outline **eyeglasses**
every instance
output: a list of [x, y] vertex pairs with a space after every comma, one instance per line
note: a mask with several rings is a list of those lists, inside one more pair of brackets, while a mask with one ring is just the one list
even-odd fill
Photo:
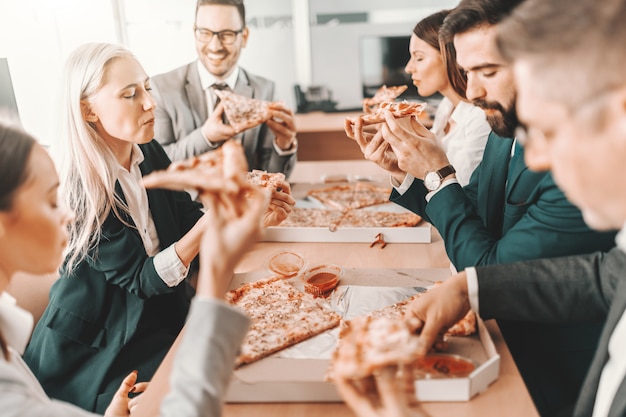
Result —
[[213, 39], [214, 36], [217, 36], [220, 42], [224, 45], [229, 45], [233, 44], [236, 40], [238, 35], [245, 29], [236, 30], [238, 31], [230, 30], [226, 30], [215, 32], [205, 28], [194, 27], [194, 34], [196, 39], [201, 42], [206, 43], [210, 43]]

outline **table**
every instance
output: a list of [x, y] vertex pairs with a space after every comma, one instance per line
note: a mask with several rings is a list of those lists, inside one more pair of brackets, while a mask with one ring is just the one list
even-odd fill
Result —
[[[261, 269], [270, 255], [281, 249], [288, 248], [301, 254], [311, 263], [328, 263], [357, 268], [449, 268], [449, 263], [442, 239], [434, 228], [431, 243], [389, 244], [383, 250], [378, 247], [370, 248], [368, 243], [314, 243], [258, 242], [236, 267], [236, 272], [243, 273]], [[451, 416], [484, 417], [534, 417], [538, 414], [495, 322], [490, 320], [485, 323], [501, 357], [499, 379], [486, 390], [468, 402], [452, 403], [421, 403], [422, 409], [432, 416], [443, 417]], [[244, 403], [240, 404], [225, 404], [223, 413], [224, 417], [268, 417], [319, 416], [326, 415], [335, 417], [354, 416], [344, 403]], [[293, 172], [291, 181], [309, 182], [318, 180], [326, 168], [333, 174], [384, 176], [384, 171], [368, 161], [343, 161], [342, 163], [324, 162], [299, 162]], [[151, 390], [147, 391], [140, 407], [134, 415], [155, 415], [159, 401], [166, 389], [162, 377], [170, 373], [171, 351], [152, 382]]]
[[355, 112], [326, 113], [319, 111], [308, 113], [295, 115], [295, 119], [298, 141], [298, 161], [325, 160], [354, 160], [363, 159], [363, 155], [358, 144], [345, 135], [344, 124], [346, 117], [355, 117], [361, 113]]

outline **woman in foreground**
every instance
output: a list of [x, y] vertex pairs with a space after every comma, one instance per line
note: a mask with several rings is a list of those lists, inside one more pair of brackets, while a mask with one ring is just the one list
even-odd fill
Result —
[[[248, 328], [248, 318], [220, 300], [228, 288], [236, 263], [259, 235], [263, 216], [267, 206], [267, 198], [261, 190], [246, 185], [242, 175], [232, 179], [224, 179], [222, 186], [203, 193], [203, 202], [214, 215], [206, 217], [200, 252], [201, 262], [196, 295], [193, 301], [186, 326], [187, 330], [177, 353], [171, 379], [171, 390], [162, 403], [160, 416], [217, 416], [221, 414], [222, 397], [231, 376], [235, 355]], [[0, 121], [0, 211], [0, 291], [5, 291], [15, 273], [46, 274], [55, 272], [61, 263], [68, 240], [67, 227], [75, 215], [57, 200], [59, 181], [54, 165], [46, 150], [20, 128]], [[12, 417], [74, 417], [95, 415], [73, 405], [50, 399], [19, 355], [28, 340], [32, 320], [24, 319], [27, 314], [4, 295], [0, 300], [0, 407], [3, 416]], [[134, 385], [137, 375], [132, 373], [124, 380], [104, 416], [128, 416], [137, 399], [128, 400], [128, 392], [144, 390], [140, 384]], [[231, 209], [234, 205], [242, 208], [234, 213]], [[163, 186], [153, 181], [152, 186]]]
[[[24, 355], [24, 359], [49, 396], [76, 404], [87, 410], [103, 412], [123, 378], [136, 369], [140, 380], [150, 380], [185, 323], [193, 290], [190, 280], [196, 267], [201, 237], [213, 214], [210, 209], [204, 214], [201, 206], [182, 190], [146, 189], [141, 182], [144, 175], [168, 168], [170, 161], [162, 147], [154, 138], [154, 112], [156, 104], [150, 92], [150, 79], [141, 65], [131, 52], [116, 44], [90, 43], [76, 47], [67, 60], [62, 88], [61, 119], [63, 152], [59, 161], [60, 199], [76, 213], [75, 223], [69, 225], [68, 251], [57, 280], [51, 288], [48, 306], [39, 321]], [[288, 192], [289, 184], [281, 184], [281, 192], [276, 192], [264, 219], [267, 224], [275, 224], [286, 217], [295, 201]]]

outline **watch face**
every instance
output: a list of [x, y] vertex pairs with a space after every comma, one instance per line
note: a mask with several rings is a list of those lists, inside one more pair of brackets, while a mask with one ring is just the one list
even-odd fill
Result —
[[430, 191], [433, 191], [438, 189], [441, 183], [441, 179], [439, 175], [435, 172], [428, 172], [425, 177], [424, 180], [424, 184], [426, 188]]

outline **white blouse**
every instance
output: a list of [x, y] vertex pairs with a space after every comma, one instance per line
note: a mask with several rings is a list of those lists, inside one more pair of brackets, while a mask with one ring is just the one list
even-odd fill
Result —
[[[455, 108], [449, 99], [444, 98], [438, 106], [431, 131], [436, 135], [446, 153], [449, 160], [456, 170], [456, 176], [461, 186], [467, 185], [474, 170], [481, 161], [491, 128], [487, 122], [483, 110], [465, 101], [459, 102]], [[446, 134], [445, 128], [448, 123], [452, 125]]]

